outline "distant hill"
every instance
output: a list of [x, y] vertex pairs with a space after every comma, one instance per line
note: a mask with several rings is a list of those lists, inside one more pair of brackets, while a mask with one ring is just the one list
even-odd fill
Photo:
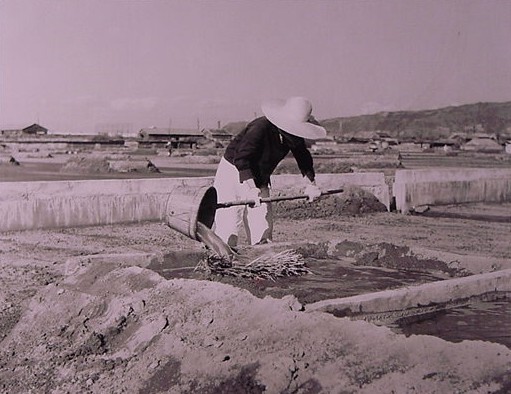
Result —
[[428, 110], [414, 111], [381, 112], [376, 114], [326, 119], [320, 122], [327, 130], [329, 135], [339, 138], [348, 138], [360, 132], [375, 131], [380, 131], [400, 140], [421, 140], [425, 141], [448, 137], [454, 133], [460, 133], [473, 134], [478, 133], [495, 134], [497, 137], [504, 134], [511, 135], [511, 101], [502, 103], [479, 103]]
[[[402, 141], [411, 140], [429, 141], [447, 138], [456, 132], [469, 135], [477, 133], [493, 134], [497, 136], [506, 135], [511, 139], [511, 101], [502, 103], [478, 103], [459, 106], [453, 106], [437, 109], [414, 111], [381, 112], [373, 114], [348, 117], [339, 117], [321, 120], [320, 124], [327, 129], [328, 135], [340, 139], [345, 139], [355, 136], [360, 133], [374, 131], [380, 131]], [[230, 122], [222, 128], [232, 135], [237, 134], [249, 123], [245, 121]]]

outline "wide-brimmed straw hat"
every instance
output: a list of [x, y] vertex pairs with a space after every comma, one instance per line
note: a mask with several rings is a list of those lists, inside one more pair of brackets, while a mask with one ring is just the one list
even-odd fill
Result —
[[309, 100], [303, 97], [292, 97], [285, 100], [279, 99], [269, 100], [263, 103], [261, 108], [263, 113], [270, 122], [279, 128], [290, 134], [308, 139], [315, 140], [326, 137], [326, 130], [320, 126], [310, 122], [312, 110], [312, 105]]

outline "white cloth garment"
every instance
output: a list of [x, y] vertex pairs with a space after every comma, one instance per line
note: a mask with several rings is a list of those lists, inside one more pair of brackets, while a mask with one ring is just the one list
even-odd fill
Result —
[[[252, 245], [266, 241], [271, 240], [273, 227], [272, 211], [270, 203], [262, 203], [259, 207], [235, 206], [228, 208], [221, 208], [216, 210], [215, 221], [213, 229], [218, 236], [230, 246], [236, 246], [238, 242], [240, 227], [244, 227], [247, 237], [248, 242]], [[242, 199], [242, 185], [239, 179], [239, 173], [235, 166], [230, 163], [223, 157], [218, 166], [214, 182], [214, 186], [217, 192], [219, 203], [226, 202], [237, 201]], [[269, 188], [264, 186], [260, 188], [261, 190], [261, 197], [269, 197]]]

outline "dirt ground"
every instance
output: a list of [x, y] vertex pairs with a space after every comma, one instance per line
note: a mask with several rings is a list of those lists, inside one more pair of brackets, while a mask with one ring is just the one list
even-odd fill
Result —
[[[232, 281], [216, 280], [166, 279], [152, 270], [139, 267], [118, 257], [131, 253], [171, 253], [177, 251], [205, 251], [204, 246], [161, 223], [133, 224], [0, 233], [0, 393], [160, 393], [483, 393], [506, 393], [511, 391], [511, 349], [499, 344], [483, 341], [450, 342], [427, 335], [400, 336], [388, 328], [323, 313], [304, 313], [302, 304], [293, 296], [272, 297], [245, 290]], [[477, 204], [430, 209], [436, 215], [404, 215], [383, 211], [378, 203], [360, 191], [354, 190], [341, 197], [330, 197], [311, 206], [297, 202], [281, 203], [276, 208], [274, 243], [310, 242], [319, 245], [334, 240], [341, 242], [337, 253], [350, 256], [355, 264], [370, 266], [441, 270], [449, 277], [511, 268], [511, 204], [491, 205]], [[93, 262], [93, 256], [111, 255], [100, 262]], [[447, 264], [438, 267], [439, 257]], [[69, 264], [79, 257], [81, 264]]]
[[[38, 392], [141, 392], [315, 393], [322, 392], [429, 392], [505, 392], [510, 389], [511, 351], [504, 346], [487, 342], [450, 343], [434, 337], [396, 335], [386, 328], [321, 314], [304, 314], [297, 300], [290, 295], [281, 299], [261, 298], [225, 283], [178, 279], [166, 280], [151, 270], [114, 264], [90, 264], [73, 273], [66, 272], [66, 261], [73, 256], [151, 252], [165, 253], [178, 250], [202, 250], [203, 246], [160, 223], [135, 224], [4, 233], [0, 235], [0, 339], [0, 386], [3, 392], [15, 393]], [[301, 241], [305, 230], [310, 242], [337, 239], [370, 245], [383, 244], [430, 249], [450, 254], [479, 256], [482, 261], [496, 259], [511, 260], [509, 244], [510, 224], [435, 217], [405, 216], [385, 211], [362, 214], [300, 220], [281, 217], [276, 220], [275, 241]], [[511, 206], [485, 207], [486, 212], [511, 213]]]

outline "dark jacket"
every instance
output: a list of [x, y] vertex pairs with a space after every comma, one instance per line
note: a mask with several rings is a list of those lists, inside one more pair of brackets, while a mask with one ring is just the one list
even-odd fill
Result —
[[225, 159], [236, 167], [240, 174], [240, 182], [253, 178], [257, 187], [266, 186], [270, 184], [270, 176], [278, 165], [284, 158], [291, 151], [295, 158], [302, 175], [306, 176], [313, 182], [315, 177], [312, 157], [306, 146], [304, 138], [294, 136], [279, 129], [263, 116], [254, 120], [245, 127], [245, 129], [235, 136], [228, 146], [224, 155]]

